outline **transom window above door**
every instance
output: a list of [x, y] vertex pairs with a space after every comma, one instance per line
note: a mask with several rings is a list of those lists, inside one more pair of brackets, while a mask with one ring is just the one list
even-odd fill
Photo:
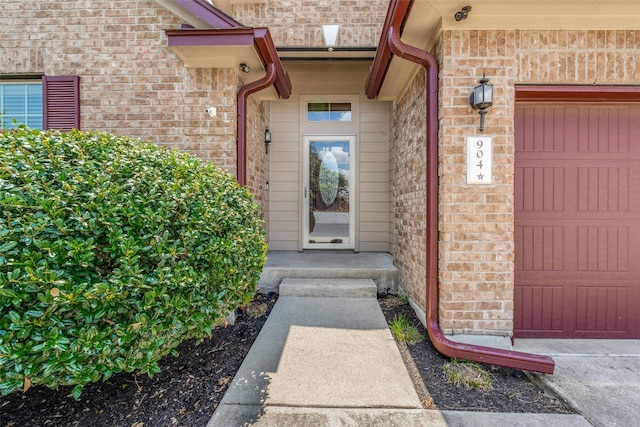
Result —
[[352, 122], [352, 107], [350, 102], [309, 102], [307, 105], [307, 122], [320, 122], [324, 121], [331, 122]]

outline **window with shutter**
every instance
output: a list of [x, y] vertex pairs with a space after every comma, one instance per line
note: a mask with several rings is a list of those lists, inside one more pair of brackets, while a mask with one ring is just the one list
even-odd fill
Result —
[[42, 106], [43, 104], [41, 82], [37, 82], [22, 80], [13, 81], [0, 82], [0, 128], [10, 128], [16, 125], [25, 124], [31, 128], [42, 129]]
[[43, 90], [43, 125], [44, 129], [58, 129], [64, 131], [68, 131], [72, 129], [80, 129], [80, 99], [79, 76], [44, 76], [42, 80]]

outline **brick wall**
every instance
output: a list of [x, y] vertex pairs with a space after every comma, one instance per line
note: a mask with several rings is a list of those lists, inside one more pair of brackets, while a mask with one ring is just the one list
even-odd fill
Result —
[[416, 77], [400, 101], [393, 105], [391, 114], [390, 141], [390, 171], [392, 210], [391, 227], [391, 251], [394, 257], [394, 261], [399, 270], [402, 287], [419, 306], [425, 307], [426, 218], [425, 213], [425, 198], [426, 194], [425, 177], [426, 157], [425, 134], [426, 124], [425, 73], [422, 69]]
[[239, 4], [233, 6], [233, 17], [240, 22], [248, 26], [268, 26], [276, 46], [294, 46], [317, 47], [325, 46], [322, 30], [322, 24], [341, 24], [337, 46], [360, 47], [374, 47], [378, 44], [381, 29], [384, 22], [389, 0], [270, 0], [265, 4]]
[[[164, 29], [179, 28], [181, 20], [150, 0], [93, 0], [89, 3], [83, 0], [39, 1], [3, 0], [0, 19], [0, 73], [44, 73], [48, 75], [81, 75], [81, 124], [83, 129], [99, 129], [181, 149], [212, 161], [235, 174], [236, 92], [239, 80], [235, 69], [186, 69], [181, 61], [167, 46]], [[217, 107], [218, 117], [211, 118], [204, 111], [209, 104]]]
[[268, 164], [264, 142], [265, 130], [268, 126], [268, 111], [265, 107], [264, 103], [256, 101], [254, 97], [250, 96], [247, 103], [247, 189], [254, 194], [264, 213], [268, 212], [268, 204], [266, 187], [266, 183], [268, 174], [266, 168]]
[[[460, 334], [487, 333], [499, 335], [510, 335], [513, 328], [513, 176], [514, 171], [513, 110], [516, 65], [513, 33], [497, 31], [479, 31], [461, 32], [445, 31], [442, 36], [441, 99], [441, 112], [442, 120], [440, 132], [441, 167], [440, 190], [440, 234], [441, 326], [445, 333]], [[494, 104], [487, 116], [485, 135], [493, 136], [493, 180], [491, 185], [466, 185], [465, 146], [466, 136], [479, 135], [479, 114], [469, 106], [469, 94], [484, 72], [494, 86]]]
[[[456, 31], [444, 30], [441, 35], [438, 55], [440, 60], [440, 202], [439, 248], [441, 327], [446, 334], [472, 334], [511, 335], [513, 328], [513, 300], [514, 140], [514, 114], [515, 84], [522, 83], [584, 84], [640, 84], [640, 31], [544, 30], [490, 30]], [[392, 139], [393, 191], [395, 213], [393, 229], [394, 255], [401, 269], [403, 288], [424, 308], [424, 280], [421, 247], [423, 225], [415, 213], [425, 208], [415, 206], [423, 197], [422, 185], [416, 180], [415, 163], [424, 164], [423, 149], [413, 148], [417, 139], [421, 148], [424, 144], [424, 128], [416, 114], [422, 115], [424, 75], [420, 72], [394, 110]], [[469, 94], [484, 72], [494, 86], [494, 103], [487, 115], [485, 135], [493, 136], [493, 183], [489, 185], [466, 185], [465, 136], [478, 135], [479, 114], [469, 107]]]

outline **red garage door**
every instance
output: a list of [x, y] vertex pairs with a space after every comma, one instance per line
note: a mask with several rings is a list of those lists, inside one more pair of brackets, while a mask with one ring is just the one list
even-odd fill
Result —
[[516, 108], [515, 215], [515, 268], [514, 327], [516, 337], [585, 338], [640, 338], [640, 103], [593, 103], [519, 102]]

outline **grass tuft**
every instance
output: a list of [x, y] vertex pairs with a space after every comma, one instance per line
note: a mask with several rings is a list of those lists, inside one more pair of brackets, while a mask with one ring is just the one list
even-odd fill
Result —
[[444, 364], [443, 369], [449, 382], [455, 385], [461, 384], [470, 389], [484, 391], [492, 389], [492, 379], [488, 372], [484, 370], [480, 364], [469, 361], [459, 361], [454, 358], [451, 362]]
[[409, 321], [404, 315], [394, 317], [393, 321], [390, 322], [389, 326], [392, 333], [395, 339], [400, 342], [410, 343], [414, 343], [423, 341], [424, 337], [415, 326], [412, 325]]

